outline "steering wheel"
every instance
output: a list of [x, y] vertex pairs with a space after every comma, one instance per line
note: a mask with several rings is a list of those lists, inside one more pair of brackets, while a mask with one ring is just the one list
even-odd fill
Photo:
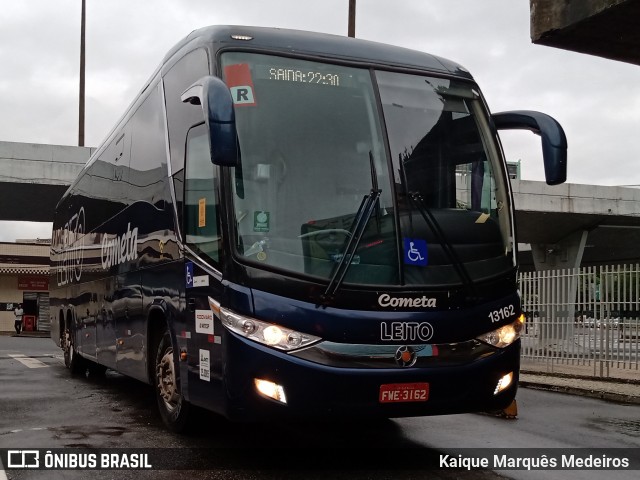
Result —
[[339, 253], [344, 250], [345, 247], [352, 237], [352, 233], [346, 229], [338, 228], [330, 228], [326, 229], [322, 229], [301, 234], [298, 238], [305, 239], [302, 241], [310, 241], [322, 250], [328, 256]]

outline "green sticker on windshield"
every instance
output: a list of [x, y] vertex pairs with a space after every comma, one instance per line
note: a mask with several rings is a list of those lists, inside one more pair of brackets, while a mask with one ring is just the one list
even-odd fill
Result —
[[269, 228], [270, 222], [270, 212], [262, 211], [254, 211], [254, 221], [253, 232], [269, 232], [270, 226]]

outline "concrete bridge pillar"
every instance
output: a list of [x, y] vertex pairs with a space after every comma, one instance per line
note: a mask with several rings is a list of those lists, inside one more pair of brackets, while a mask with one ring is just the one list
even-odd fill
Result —
[[588, 234], [588, 230], [581, 230], [573, 233], [561, 241], [551, 245], [532, 245], [534, 263], [537, 271], [558, 270], [566, 271], [557, 275], [557, 282], [553, 276], [539, 294], [543, 298], [547, 300], [545, 308], [545, 317], [539, 329], [538, 346], [540, 348], [561, 351], [567, 351], [567, 342], [572, 342], [574, 335], [574, 325], [578, 287], [578, 269], [581, 263]]
[[572, 269], [580, 267], [588, 234], [588, 230], [584, 230], [575, 232], [562, 240], [553, 244], [531, 244], [535, 269], [538, 271], [561, 269]]

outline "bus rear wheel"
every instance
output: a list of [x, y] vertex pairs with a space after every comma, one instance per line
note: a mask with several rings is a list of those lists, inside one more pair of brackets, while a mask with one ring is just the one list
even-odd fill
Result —
[[163, 421], [168, 428], [174, 432], [179, 432], [184, 430], [187, 424], [189, 405], [181, 393], [179, 387], [177, 380], [177, 366], [174, 360], [174, 354], [170, 336], [168, 331], [165, 331], [159, 343], [156, 355], [155, 368], [155, 382], [156, 398], [159, 411]]
[[80, 356], [76, 351], [73, 336], [73, 334], [70, 329], [65, 329], [63, 337], [63, 349], [65, 366], [69, 369], [72, 374], [85, 374], [87, 366], [85, 359]]

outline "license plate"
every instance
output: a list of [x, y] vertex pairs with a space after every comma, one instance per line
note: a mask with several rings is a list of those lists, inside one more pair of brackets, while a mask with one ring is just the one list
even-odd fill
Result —
[[380, 386], [379, 397], [379, 402], [382, 403], [419, 402], [424, 402], [428, 400], [429, 394], [429, 383], [399, 383], [397, 384], [384, 384]]

